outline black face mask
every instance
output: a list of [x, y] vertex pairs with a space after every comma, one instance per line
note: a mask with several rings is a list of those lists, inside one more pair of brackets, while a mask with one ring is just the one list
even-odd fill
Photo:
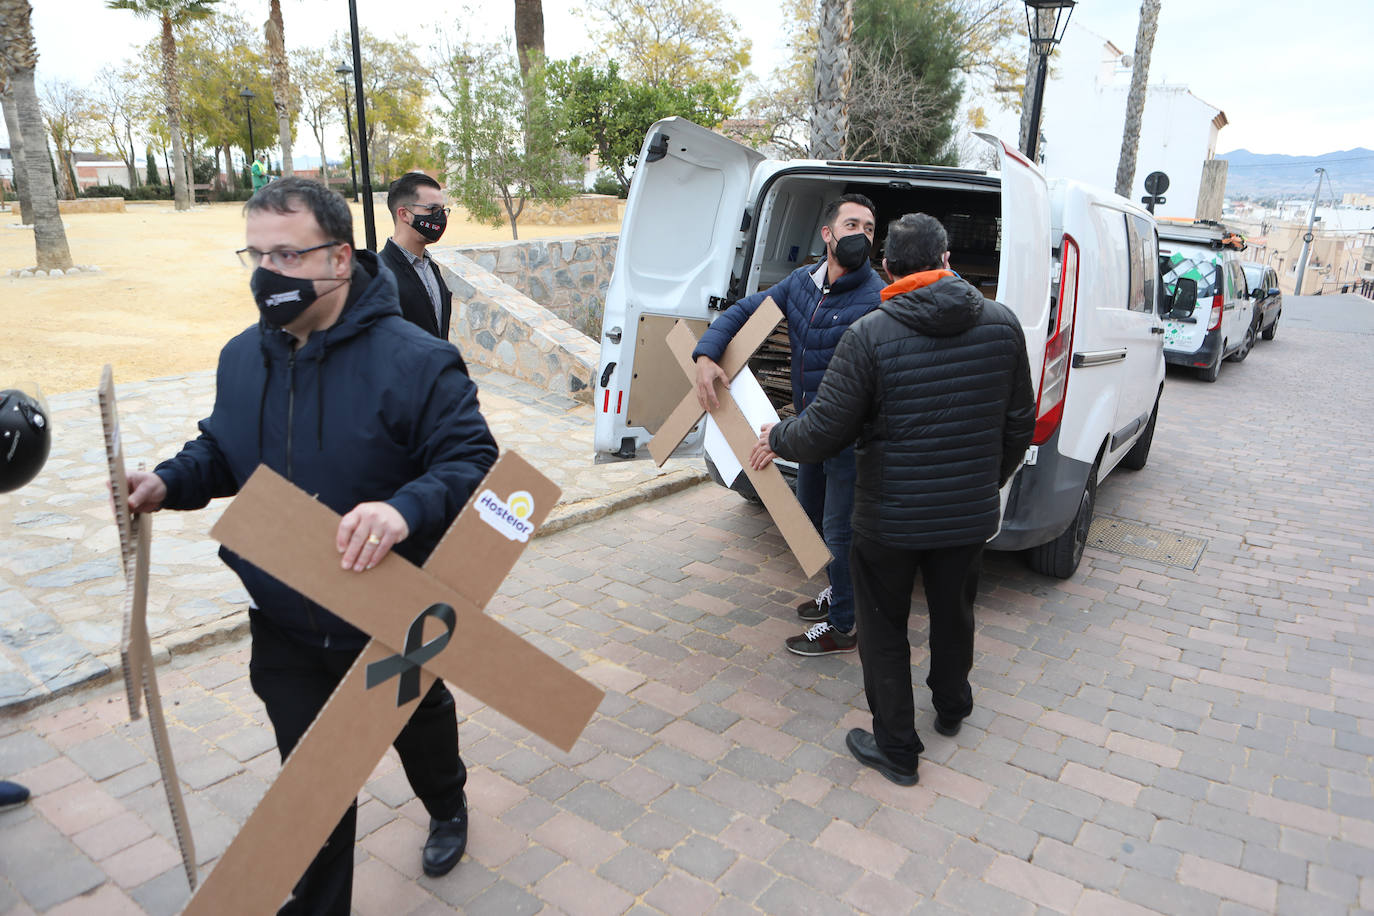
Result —
[[431, 215], [412, 211], [413, 219], [411, 225], [419, 235], [429, 243], [437, 242], [446, 230], [447, 215], [442, 210]]
[[295, 321], [317, 298], [313, 279], [289, 277], [260, 266], [252, 274], [250, 286], [261, 315], [267, 325], [274, 328], [281, 328]]
[[847, 271], [855, 270], [867, 262], [871, 248], [870, 241], [865, 233], [859, 232], [839, 238], [835, 241], [834, 252], [837, 263]]

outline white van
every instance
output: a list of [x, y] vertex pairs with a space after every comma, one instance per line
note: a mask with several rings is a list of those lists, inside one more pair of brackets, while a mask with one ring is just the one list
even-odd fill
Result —
[[[774, 284], [797, 267], [825, 256], [819, 234], [821, 210], [828, 201], [848, 191], [866, 194], [879, 209], [874, 251], [880, 253], [889, 221], [915, 210], [940, 218], [949, 235], [951, 267], [980, 290], [1008, 306], [1023, 323], [1032, 377], [1039, 389], [1036, 433], [1025, 464], [1010, 484], [1002, 528], [991, 548], [1027, 551], [1032, 568], [1061, 577], [1072, 574], [1083, 552], [1098, 481], [1120, 462], [1142, 467], [1148, 452], [1163, 375], [1154, 220], [1122, 198], [1071, 182], [1047, 183], [1042, 173], [1018, 152], [989, 136], [1000, 157], [1000, 171], [856, 162], [766, 159], [757, 152], [683, 119], [669, 118], [651, 127], [635, 171], [604, 314], [594, 444], [597, 462], [645, 457], [653, 432], [691, 386], [661, 341], [675, 320], [688, 319], [697, 334], [734, 300]], [[752, 365], [782, 415], [790, 411], [786, 334], [776, 334]], [[700, 428], [678, 448], [677, 455], [700, 453]]]
[[[1176, 304], [1165, 316], [1165, 358], [1168, 363], [1196, 369], [1198, 377], [1208, 382], [1216, 382], [1224, 359], [1241, 362], [1249, 355], [1261, 330], [1237, 250], [1222, 242], [1231, 235], [1220, 224], [1210, 221], [1183, 223], [1159, 222], [1161, 271], [1165, 297]], [[1184, 295], [1179, 296], [1179, 279], [1190, 281]]]

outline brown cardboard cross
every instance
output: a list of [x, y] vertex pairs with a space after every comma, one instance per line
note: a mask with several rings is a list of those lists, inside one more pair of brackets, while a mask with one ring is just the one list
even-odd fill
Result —
[[284, 764], [279, 775], [188, 906], [185, 913], [233, 916], [277, 910], [435, 679], [441, 677], [565, 751], [571, 748], [605, 694], [482, 612], [560, 495], [560, 489], [517, 455], [507, 452], [499, 458], [421, 570], [392, 553], [373, 569], [360, 573], [342, 570], [334, 543], [339, 517], [270, 470], [259, 467], [212, 529], [212, 535], [233, 551], [373, 637]]
[[146, 700], [149, 726], [184, 870], [191, 890], [196, 887], [196, 854], [160, 700], [146, 618], [151, 519], [148, 515], [133, 516], [128, 503], [129, 493], [111, 367], [107, 364], [103, 370], [98, 395], [102, 418], [111, 496], [119, 538], [121, 558], [126, 584], [122, 635], [120, 652], [130, 719], [140, 719], [140, 704]]
[[[758, 436], [727, 388], [717, 386], [719, 406], [710, 413], [806, 575], [813, 576], [831, 562], [831, 554], [775, 464], [771, 463], [760, 472], [749, 466], [749, 456]], [[728, 344], [719, 364], [727, 376], [732, 379], [745, 368], [749, 359], [783, 318], [781, 311], [771, 297], [764, 300]], [[704, 414], [693, 386], [664, 421], [649, 444], [649, 452], [660, 467]], [[683, 321], [678, 320], [667, 335], [668, 346], [689, 381], [695, 381], [695, 369], [691, 357], [696, 339]]]

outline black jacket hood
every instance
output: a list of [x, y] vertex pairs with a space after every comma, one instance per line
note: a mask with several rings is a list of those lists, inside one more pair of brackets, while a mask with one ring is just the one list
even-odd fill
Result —
[[947, 337], [962, 333], [976, 325], [982, 313], [985, 298], [972, 285], [957, 276], [942, 277], [934, 283], [894, 297], [883, 302], [880, 308], [907, 326], [925, 335], [936, 337]]

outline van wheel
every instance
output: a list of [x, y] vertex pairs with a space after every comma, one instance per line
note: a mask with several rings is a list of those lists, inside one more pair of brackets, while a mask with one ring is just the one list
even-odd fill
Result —
[[[741, 473], [736, 479], [734, 485], [727, 488], [736, 492], [749, 503], [756, 505], [762, 505], [762, 501], [746, 473]], [[708, 474], [717, 485], [726, 486], [723, 477], [709, 456], [703, 455]]]
[[1252, 322], [1246, 331], [1244, 339], [1241, 346], [1232, 356], [1233, 361], [1237, 363], [1243, 362], [1248, 356], [1254, 346], [1258, 336], [1257, 332], [1258, 324], [1257, 320]]
[[1032, 570], [1043, 575], [1064, 579], [1071, 577], [1080, 564], [1087, 541], [1094, 510], [1099, 464], [1095, 462], [1089, 473], [1076, 516], [1066, 531], [1053, 541], [1030, 548], [1027, 552], [1027, 562]]
[[1144, 468], [1147, 462], [1157, 419], [1158, 404], [1157, 400], [1144, 432], [1133, 446], [1121, 460], [1121, 466], [1131, 470], [1139, 470]]
[[1267, 341], [1271, 341], [1275, 338], [1281, 312], [1269, 326], [1263, 330], [1262, 335], [1263, 339]]
[[1224, 348], [1224, 341], [1221, 349], [1220, 347], [1213, 362], [1210, 366], [1197, 370], [1198, 378], [1206, 382], [1212, 383], [1216, 381], [1219, 376], [1222, 360], [1222, 351]]

